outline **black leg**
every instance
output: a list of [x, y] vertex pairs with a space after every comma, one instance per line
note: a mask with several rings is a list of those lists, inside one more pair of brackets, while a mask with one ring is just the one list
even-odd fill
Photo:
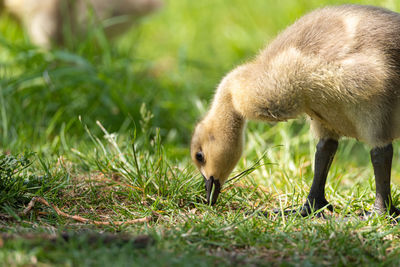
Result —
[[331, 211], [333, 210], [332, 206], [327, 204], [329, 204], [325, 197], [325, 186], [328, 173], [330, 167], [338, 146], [338, 141], [331, 139], [321, 139], [317, 145], [317, 150], [315, 156], [315, 164], [314, 177], [312, 185], [306, 202], [301, 209], [299, 213], [303, 216], [310, 215], [314, 209], [314, 211], [320, 209], [328, 205], [328, 207]]
[[376, 212], [380, 214], [386, 213], [389, 210], [390, 215], [394, 215], [396, 216], [400, 215], [400, 211], [392, 205], [391, 191], [390, 186], [391, 175], [391, 171], [393, 152], [393, 147], [391, 143], [389, 145], [382, 147], [375, 148], [370, 151], [371, 159], [374, 170], [376, 189], [376, 198], [374, 206]]

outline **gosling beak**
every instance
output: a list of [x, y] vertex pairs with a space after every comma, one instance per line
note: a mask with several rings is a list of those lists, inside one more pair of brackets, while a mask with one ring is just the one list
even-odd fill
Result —
[[[219, 180], [214, 179], [214, 177], [212, 176], [208, 179], [204, 178], [205, 184], [206, 194], [207, 204], [209, 204], [211, 200], [211, 205], [214, 205], [216, 202], [221, 189], [221, 185], [219, 181]], [[214, 186], [214, 190], [212, 190], [213, 188], [213, 184]]]

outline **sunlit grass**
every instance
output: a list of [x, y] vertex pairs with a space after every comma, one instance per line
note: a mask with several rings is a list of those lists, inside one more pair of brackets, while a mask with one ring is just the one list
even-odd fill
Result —
[[[327, 199], [336, 208], [334, 213], [326, 213], [326, 219], [285, 216], [273, 211], [299, 206], [305, 201], [312, 181], [316, 140], [312, 136], [305, 118], [277, 124], [249, 123], [246, 132], [246, 146], [242, 159], [231, 176], [240, 175], [225, 185], [216, 206], [206, 205], [203, 179], [190, 162], [188, 146], [193, 127], [206, 110], [216, 86], [227, 71], [252, 57], [279, 32], [306, 12], [325, 5], [349, 2], [327, 0], [297, 1], [184, 0], [167, 2], [164, 10], [142, 20], [138, 26], [119, 39], [108, 42], [99, 29], [94, 29], [84, 41], [46, 51], [33, 47], [21, 28], [8, 16], [0, 17], [0, 185], [0, 265], [22, 266], [40, 264], [71, 266], [101, 265], [108, 266], [178, 265], [182, 266], [239, 265], [374, 265], [378, 264], [399, 265], [399, 228], [384, 217], [359, 218], [358, 214], [373, 207], [375, 188], [368, 147], [353, 140], [342, 140], [329, 175], [326, 189]], [[60, 215], [53, 209], [39, 204], [25, 217], [20, 213], [34, 196], [43, 197], [64, 212], [93, 220], [112, 222], [105, 226], [83, 224]], [[393, 166], [393, 203], [399, 206], [400, 167], [398, 163], [399, 148], [395, 148]], [[352, 1], [352, 3], [376, 4], [400, 11], [400, 5], [396, 0]], [[154, 241], [141, 249], [132, 245], [137, 235], [145, 235]], [[104, 241], [103, 234], [113, 235], [118, 232], [127, 236], [128, 242]], [[149, 223], [112, 225], [116, 221], [125, 221], [152, 216]], [[63, 237], [66, 233], [73, 233], [68, 240]]]

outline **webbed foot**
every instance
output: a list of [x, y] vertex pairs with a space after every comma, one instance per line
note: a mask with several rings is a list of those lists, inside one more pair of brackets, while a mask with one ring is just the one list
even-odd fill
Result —
[[318, 217], [323, 216], [323, 209], [325, 208], [332, 212], [333, 212], [333, 207], [325, 198], [323, 199], [310, 199], [308, 198], [306, 202], [300, 209], [298, 212], [301, 216], [305, 217], [314, 214]]
[[400, 210], [397, 208], [393, 206], [390, 206], [389, 209], [389, 213], [388, 211], [388, 207], [384, 203], [376, 201], [374, 205], [373, 213], [375, 213], [379, 215], [382, 215], [387, 214], [393, 218], [400, 216]]
[[365, 210], [361, 211], [362, 212], [357, 215], [359, 216], [361, 220], [367, 220], [372, 217], [386, 215], [389, 220], [393, 220], [396, 223], [400, 223], [400, 209], [393, 207], [390, 208], [390, 212], [388, 212], [387, 208], [383, 208], [375, 205], [373, 209], [370, 211]]
[[299, 215], [303, 217], [306, 217], [310, 215], [314, 215], [317, 217], [324, 217], [323, 209], [325, 208], [332, 212], [333, 212], [333, 206], [325, 199], [318, 199], [320, 200], [314, 199], [307, 199], [306, 203], [299, 208], [295, 209], [286, 209], [282, 211], [278, 209], [276, 209], [272, 212], [275, 214], [284, 215], [286, 216], [291, 215]]

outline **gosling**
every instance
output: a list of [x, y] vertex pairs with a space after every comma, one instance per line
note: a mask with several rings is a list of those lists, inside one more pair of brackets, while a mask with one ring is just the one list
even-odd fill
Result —
[[88, 30], [87, 26], [89, 22], [91, 11], [92, 9], [94, 17], [104, 26], [105, 32], [107, 36], [111, 37], [121, 33], [128, 29], [136, 19], [160, 8], [162, 4], [162, 0], [77, 0], [73, 1], [69, 0], [0, 0], [0, 5], [4, 5], [4, 8], [21, 20], [29, 35], [33, 43], [44, 48], [48, 48], [54, 43], [63, 45], [65, 43], [63, 31], [69, 30], [73, 36], [83, 36]]
[[393, 150], [392, 142], [400, 136], [400, 14], [378, 7], [358, 5], [343, 5], [318, 9], [302, 17], [280, 34], [253, 60], [236, 68], [224, 77], [217, 89], [211, 106], [208, 112], [195, 128], [191, 143], [191, 157], [205, 179], [207, 198], [207, 202], [215, 203], [224, 183], [241, 156], [244, 142], [244, 131], [246, 120], [254, 120], [270, 122], [284, 121], [295, 118], [301, 114], [305, 114], [310, 118], [311, 128], [319, 140], [316, 150], [314, 176], [311, 188], [305, 203], [299, 211], [304, 216], [325, 207], [332, 209], [325, 197], [325, 185], [328, 172], [338, 146], [338, 140], [342, 137], [353, 137], [366, 143], [372, 147], [370, 154], [375, 176], [376, 192], [374, 211], [380, 214], [389, 212], [393, 216], [400, 216], [400, 210], [392, 205], [390, 185]]

